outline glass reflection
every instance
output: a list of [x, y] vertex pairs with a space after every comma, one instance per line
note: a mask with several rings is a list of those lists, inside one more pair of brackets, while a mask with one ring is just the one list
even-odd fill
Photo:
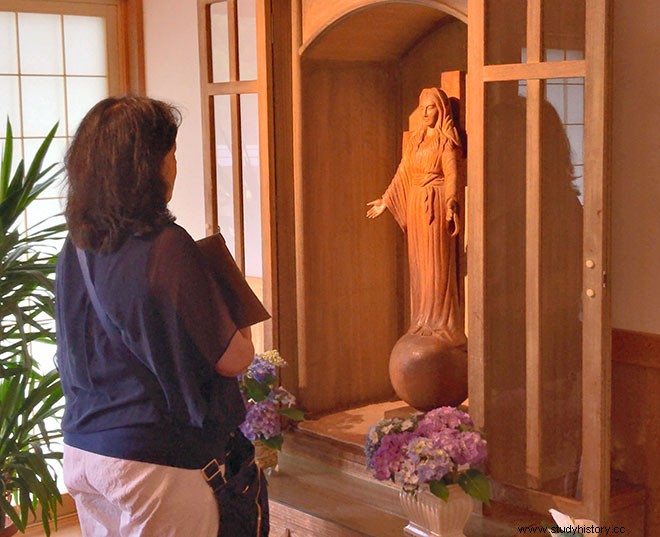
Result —
[[526, 261], [526, 99], [520, 93], [522, 87], [517, 81], [487, 83], [486, 88], [485, 138], [487, 147], [485, 166], [485, 200], [487, 239], [485, 249], [487, 270], [485, 283], [488, 295], [484, 322], [487, 326], [486, 357], [492, 367], [488, 367], [487, 414], [489, 451], [489, 471], [493, 478], [502, 482], [522, 486], [526, 485], [525, 455], [526, 451], [526, 310], [525, 283]]
[[524, 54], [526, 47], [527, 15], [527, 0], [489, 0], [486, 4], [486, 13], [485, 32], [486, 36], [485, 51], [486, 64], [499, 64], [522, 63], [526, 61]]
[[545, 81], [541, 113], [541, 193], [540, 298], [542, 306], [540, 323], [540, 386], [541, 420], [540, 459], [539, 468], [530, 469], [536, 486], [543, 491], [570, 497], [579, 496], [579, 473], [581, 461], [582, 383], [582, 316], [581, 312], [583, 215], [581, 183], [577, 184], [576, 167], [583, 165], [583, 124], [570, 123], [569, 116], [575, 120], [575, 110], [581, 110], [583, 103], [570, 102], [583, 96], [579, 91], [568, 91], [569, 87], [577, 83], [562, 79]]
[[544, 93], [546, 101], [556, 112], [563, 128], [563, 135], [567, 138], [572, 169], [571, 174], [571, 182], [582, 205], [584, 197], [583, 184], [584, 127], [584, 78], [572, 78], [570, 79], [552, 79], [544, 82]]
[[542, 18], [543, 52], [544, 61], [556, 61], [579, 60], [584, 59], [585, 41], [585, 0], [544, 0]]
[[[487, 326], [486, 359], [495, 366], [488, 368], [489, 471], [497, 481], [569, 497], [580, 497], [582, 397], [582, 280], [584, 92], [582, 79], [558, 79], [544, 82], [540, 119], [540, 214], [528, 213], [526, 197], [531, 178], [526, 177], [526, 152], [527, 84], [523, 81], [488, 83], [486, 87], [486, 144], [485, 205], [488, 240], [485, 249], [487, 272], [485, 276], [488, 296], [485, 322]], [[533, 298], [527, 295], [526, 271], [530, 262], [539, 264], [538, 290], [540, 302], [539, 341], [527, 341], [527, 303]], [[540, 223], [539, 250], [527, 248], [527, 228], [538, 217]], [[529, 375], [536, 377], [540, 387], [537, 394], [528, 393]], [[527, 426], [531, 410], [539, 410], [531, 428]], [[538, 356], [528, 353], [528, 346], [539, 351]]]

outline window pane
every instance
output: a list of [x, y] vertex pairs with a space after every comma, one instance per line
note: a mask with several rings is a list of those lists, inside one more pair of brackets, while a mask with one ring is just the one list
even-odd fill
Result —
[[238, 0], [238, 11], [237, 9], [238, 18], [239, 64], [240, 80], [257, 80], [257, 57], [256, 48], [257, 44], [256, 35], [256, 9], [255, 0]]
[[585, 0], [544, 0], [542, 17], [543, 55], [545, 61], [560, 61], [584, 59], [585, 41]]
[[229, 81], [229, 35], [227, 1], [222, 1], [210, 5], [211, 40], [212, 82], [224, 82]]
[[584, 121], [584, 79], [580, 78], [573, 79], [552, 79], [545, 82], [545, 98], [558, 115], [563, 126], [569, 145], [571, 164], [573, 168], [573, 186], [579, 194], [579, 199], [583, 200], [582, 167], [583, 163]]
[[11, 123], [14, 136], [19, 137], [22, 135], [22, 128], [20, 118], [19, 80], [17, 76], [0, 76], [0, 137], [4, 137], [7, 116]]
[[232, 151], [230, 97], [226, 95], [213, 96], [214, 108], [215, 152], [215, 158], [218, 198], [218, 219], [221, 232], [231, 253], [235, 256], [235, 239], [234, 206]]
[[526, 100], [520, 93], [523, 87], [516, 81], [491, 83], [486, 84], [485, 143], [487, 148], [485, 166], [485, 198], [487, 239], [485, 245], [485, 262], [489, 265], [485, 283], [488, 293], [484, 323], [489, 327], [485, 350], [488, 362], [496, 367], [487, 366], [488, 374], [486, 407], [497, 422], [497, 426], [488, 429], [489, 455], [489, 469], [493, 478], [505, 483], [526, 486], [526, 298], [525, 294], [526, 246]]
[[[63, 215], [64, 203], [64, 199], [51, 199], [45, 200], [37, 199], [31, 203], [26, 211], [28, 231], [29, 234], [34, 234], [38, 231], [55, 225], [65, 223], [65, 219]], [[62, 240], [55, 240], [47, 243], [53, 247], [61, 247]]]
[[527, 18], [527, 0], [489, 0], [486, 4], [486, 48], [485, 55], [487, 64], [497, 64], [520, 63], [525, 61]]
[[107, 78], [99, 77], [66, 77], [67, 93], [68, 131], [70, 135], [74, 134], [80, 122], [87, 112], [99, 101], [108, 96]]
[[32, 76], [34, 77], [21, 77], [22, 85], [23, 136], [45, 136], [58, 120], [60, 124], [57, 133], [62, 135], [65, 131], [64, 79], [59, 77]]
[[[67, 75], [99, 75], [103, 76], [107, 74], [106, 39], [105, 20], [100, 17], [64, 16], [64, 32], [66, 69]], [[79, 46], [82, 42], [86, 46]]]
[[0, 50], [3, 54], [0, 54], [0, 73], [18, 74], [17, 48], [16, 27], [16, 17], [14, 13], [6, 12], [0, 12]]
[[[242, 94], [240, 99], [242, 147], [243, 195], [244, 212], [245, 272], [248, 283], [258, 297], [263, 300], [262, 230], [261, 214], [259, 150], [258, 94]], [[253, 326], [253, 341], [256, 352], [262, 352], [264, 348], [264, 322]]]
[[240, 98], [242, 146], [243, 184], [243, 197], [245, 225], [245, 275], [262, 277], [261, 209], [260, 190], [259, 149], [258, 102], [258, 94], [242, 94]]
[[24, 13], [18, 13], [19, 26], [20, 62], [22, 74], [63, 74], [63, 64], [61, 22], [61, 16], [57, 15]]
[[[577, 495], [581, 453], [582, 397], [582, 261], [583, 211], [580, 193], [575, 186], [575, 163], [581, 164], [583, 160], [583, 125], [567, 125], [566, 119], [569, 106], [565, 80], [551, 80], [544, 84], [546, 100], [542, 101], [541, 126], [541, 190], [540, 299], [543, 306], [540, 321], [540, 384], [541, 424], [540, 464], [535, 476], [539, 490], [573, 498]], [[556, 100], [557, 93], [563, 94], [563, 100]], [[548, 99], [549, 94], [555, 95], [552, 100]]]

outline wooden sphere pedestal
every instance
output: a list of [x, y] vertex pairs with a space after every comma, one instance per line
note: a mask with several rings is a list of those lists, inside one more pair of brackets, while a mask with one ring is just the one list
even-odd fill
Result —
[[407, 333], [398, 340], [390, 354], [389, 369], [390, 379], [397, 395], [404, 401], [417, 410], [426, 411], [443, 406], [457, 406], [467, 398], [467, 352], [465, 348], [452, 346], [436, 335], [423, 335]]

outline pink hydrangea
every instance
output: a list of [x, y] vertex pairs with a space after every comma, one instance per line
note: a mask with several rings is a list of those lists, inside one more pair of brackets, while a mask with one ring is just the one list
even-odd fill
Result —
[[411, 432], [404, 432], [384, 436], [379, 446], [371, 459], [371, 467], [373, 468], [375, 477], [380, 480], [386, 480], [391, 478], [399, 469], [401, 463], [404, 446], [408, 444], [409, 441], [415, 437], [415, 434]]
[[451, 407], [442, 407], [433, 410], [420, 417], [416, 415], [404, 420], [398, 418], [381, 420], [372, 426], [368, 433], [365, 449], [367, 456], [367, 467], [373, 471], [376, 478], [380, 480], [393, 480], [401, 485], [405, 491], [414, 493], [423, 484], [441, 480], [446, 483], [456, 483], [461, 472], [484, 461], [486, 454], [486, 442], [480, 432], [476, 430], [470, 416], [464, 411]]

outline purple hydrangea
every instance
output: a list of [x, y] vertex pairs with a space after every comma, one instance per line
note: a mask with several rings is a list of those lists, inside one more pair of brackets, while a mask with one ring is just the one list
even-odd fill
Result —
[[248, 404], [246, 417], [245, 421], [241, 424], [240, 429], [244, 436], [251, 441], [262, 439], [269, 439], [281, 435], [280, 415], [278, 412], [278, 406], [277, 402], [269, 400], [265, 400], [260, 402]]
[[368, 432], [365, 447], [367, 458], [367, 467], [373, 471], [376, 478], [380, 480], [391, 479], [400, 484], [405, 491], [415, 493], [422, 484], [434, 481], [455, 482], [462, 471], [469, 467], [483, 462], [486, 456], [486, 442], [466, 412], [452, 407], [443, 407], [432, 410], [421, 417], [413, 416], [404, 420], [398, 418], [381, 420], [372, 426]]
[[475, 427], [469, 415], [465, 412], [453, 407], [446, 406], [437, 408], [428, 412], [419, 423], [417, 431], [421, 434], [426, 436], [434, 432], [438, 432], [448, 428], [457, 429], [462, 425], [469, 427]]
[[398, 472], [401, 462], [404, 447], [416, 436], [411, 432], [404, 432], [384, 436], [379, 446], [370, 461], [371, 467], [374, 471], [375, 477], [380, 480], [386, 480]]
[[457, 434], [460, 447], [458, 454], [452, 456], [456, 461], [458, 465], [475, 465], [479, 464], [485, 460], [487, 453], [486, 446], [486, 442], [478, 432], [470, 431], [465, 431]]
[[454, 463], [442, 444], [442, 443], [429, 438], [419, 436], [412, 439], [405, 448], [406, 457], [401, 469], [400, 474], [398, 478], [405, 488], [413, 488], [421, 483], [426, 483], [433, 480], [440, 480], [453, 469]]
[[246, 373], [246, 376], [253, 378], [258, 382], [265, 382], [266, 380], [275, 378], [276, 374], [276, 366], [272, 363], [261, 358], [257, 355], [248, 369]]

